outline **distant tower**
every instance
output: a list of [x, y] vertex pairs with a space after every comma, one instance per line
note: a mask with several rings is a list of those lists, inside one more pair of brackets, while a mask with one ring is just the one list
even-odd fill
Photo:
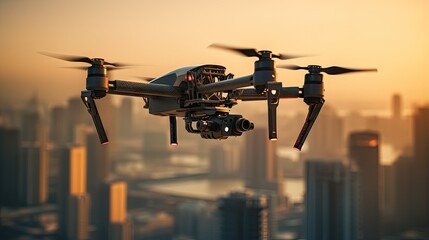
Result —
[[401, 95], [397, 94], [394, 94], [392, 97], [392, 118], [396, 120], [397, 120], [401, 119], [402, 115], [402, 100]]
[[357, 166], [359, 170], [359, 217], [359, 222], [361, 237], [362, 239], [371, 240], [376, 240], [380, 239], [379, 234], [379, 224], [380, 226], [379, 217], [380, 212], [379, 203], [379, 154], [379, 137], [377, 133], [373, 132], [353, 132], [349, 138], [349, 156], [351, 163]]
[[245, 169], [245, 187], [254, 190], [270, 190], [275, 192], [279, 196], [283, 196], [282, 188], [282, 174], [281, 169], [279, 166], [276, 154], [276, 141], [269, 141], [267, 137], [267, 133], [266, 129], [255, 129], [245, 134], [244, 160], [242, 163]]
[[417, 160], [423, 164], [424, 161], [426, 164], [424, 169], [428, 170], [429, 165], [429, 161], [427, 161], [429, 156], [429, 106], [424, 107], [417, 108], [414, 118], [414, 153]]
[[429, 133], [429, 106], [417, 108], [413, 118], [414, 127], [413, 131], [414, 137], [414, 155], [415, 161], [413, 169], [413, 186], [418, 186], [415, 190], [413, 196], [414, 218], [416, 221], [416, 227], [420, 227], [425, 228], [429, 226], [429, 208], [428, 204], [429, 200]]
[[27, 142], [20, 144], [19, 137], [19, 131], [16, 129], [0, 128], [0, 182], [1, 206], [29, 206], [42, 204], [46, 202], [48, 191], [48, 175], [47, 171], [48, 165], [47, 152], [46, 145], [34, 142]]
[[26, 112], [28, 111], [24, 111], [22, 114], [22, 125], [21, 127], [22, 131], [22, 135], [21, 137], [22, 141], [34, 142], [39, 140], [38, 137], [40, 132], [40, 128], [42, 123], [41, 116], [36, 112], [32, 111]]
[[253, 195], [247, 192], [232, 192], [228, 196], [219, 198], [218, 202], [220, 218], [220, 239], [225, 240], [246, 240], [250, 239], [259, 240], [267, 240], [271, 238], [268, 235], [268, 206], [267, 199], [262, 195]]
[[352, 171], [349, 166], [344, 166], [341, 162], [325, 161], [308, 161], [306, 164], [306, 188], [305, 205], [306, 235], [306, 240], [358, 240], [358, 185], [356, 172]]
[[58, 178], [58, 198], [59, 224], [59, 234], [62, 239], [67, 239], [69, 240], [76, 239], [80, 240], [89, 239], [89, 216], [90, 198], [86, 191], [86, 152], [85, 147], [79, 146], [75, 146], [71, 147], [65, 147], [60, 150], [59, 158], [60, 162], [60, 169]]
[[20, 166], [19, 165], [20, 154], [19, 133], [18, 129], [0, 127], [0, 197], [0, 206], [17, 206], [19, 203], [18, 197], [19, 183], [18, 179]]
[[229, 177], [233, 176], [237, 177], [239, 173], [240, 169], [240, 149], [236, 148], [236, 146], [226, 145], [216, 145], [210, 149], [210, 174], [214, 177]]
[[29, 100], [22, 113], [21, 126], [21, 140], [27, 142], [37, 142], [46, 141], [46, 128], [43, 121], [44, 115], [44, 110], [42, 105], [40, 101], [37, 96], [35, 96]]
[[67, 108], [58, 106], [53, 108], [52, 108], [51, 112], [50, 141], [55, 145], [68, 143], [69, 139], [69, 135], [68, 137], [69, 131], [69, 123], [68, 112]]
[[277, 233], [278, 219], [277, 212], [278, 208], [285, 208], [285, 200], [283, 192], [283, 177], [282, 172], [276, 153], [277, 145], [277, 141], [269, 141], [267, 131], [266, 129], [254, 129], [245, 135], [244, 156], [243, 163], [245, 171], [245, 187], [259, 194], [265, 195], [270, 206], [269, 210], [268, 227], [269, 235], [274, 235]]
[[108, 149], [108, 145], [104, 145], [100, 144], [99, 138], [96, 132], [94, 132], [87, 135], [86, 139], [87, 167], [87, 173], [86, 177], [87, 181], [87, 190], [92, 199], [93, 204], [92, 205], [90, 214], [91, 216], [91, 223], [96, 224], [97, 219], [99, 215], [97, 205], [101, 197], [99, 191], [99, 185], [103, 182], [108, 179], [109, 175], [109, 169], [110, 167], [108, 155], [109, 155]]
[[22, 143], [21, 152], [19, 175], [19, 181], [20, 185], [19, 189], [20, 195], [19, 197], [22, 204], [27, 206], [43, 204], [47, 201], [48, 193], [48, 154], [46, 146], [43, 144], [31, 142]]
[[420, 200], [415, 198], [422, 194], [421, 189], [413, 187], [415, 186], [413, 181], [415, 176], [415, 159], [411, 157], [404, 156], [400, 156], [392, 165], [393, 169], [393, 182], [394, 192], [393, 190], [394, 197], [392, 198], [394, 207], [394, 216], [393, 220], [395, 227], [397, 231], [403, 231], [414, 228], [417, 224], [416, 223], [416, 216], [421, 214], [421, 206], [415, 206], [415, 202]]
[[123, 181], [106, 181], [99, 184], [100, 188], [100, 197], [97, 203], [99, 218], [96, 227], [96, 231], [97, 239], [102, 240], [133, 240], [132, 224], [127, 218], [127, 183]]

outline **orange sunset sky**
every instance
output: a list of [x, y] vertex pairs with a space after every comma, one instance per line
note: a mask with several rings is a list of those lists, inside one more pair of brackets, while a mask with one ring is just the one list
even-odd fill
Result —
[[[324, 66], [338, 65], [347, 67], [378, 68], [378, 73], [366, 73], [336, 76], [325, 76], [326, 100], [341, 110], [383, 110], [388, 108], [391, 95], [399, 92], [404, 98], [404, 106], [408, 108], [429, 102], [429, 0], [365, 0], [357, 1], [345, 0], [305, 1], [275, 0], [259, 1], [251, 0], [225, 1], [188, 0], [176, 1], [138, 1], [102, 1], [6, 0], [0, 2], [0, 102], [2, 106], [18, 104], [36, 94], [49, 105], [65, 104], [69, 97], [78, 95], [85, 86], [85, 72], [61, 68], [67, 66], [82, 66], [78, 63], [69, 63], [39, 55], [39, 51], [99, 57], [114, 61], [138, 64], [135, 68], [114, 72], [114, 79], [139, 81], [135, 76], [148, 76], [153, 77], [183, 66], [208, 63], [223, 65], [237, 76], [252, 73], [254, 59], [242, 57], [232, 53], [206, 47], [213, 43], [222, 43], [234, 46], [251, 47], [285, 53], [311, 55], [312, 57], [281, 61], [281, 64], [296, 64], [300, 65], [317, 64]], [[304, 72], [294, 72], [286, 70], [278, 70], [278, 79], [285, 86], [302, 86]]]

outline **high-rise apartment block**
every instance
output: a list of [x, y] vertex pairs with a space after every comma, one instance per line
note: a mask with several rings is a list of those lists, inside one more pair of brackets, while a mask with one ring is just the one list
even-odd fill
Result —
[[353, 132], [349, 137], [349, 156], [351, 164], [356, 165], [358, 169], [359, 187], [359, 226], [360, 238], [368, 240], [380, 240], [380, 216], [379, 177], [379, 142], [380, 142], [378, 133], [367, 131], [363, 131], [361, 132]]
[[306, 164], [306, 184], [305, 207], [305, 232], [307, 240], [355, 240], [359, 239], [358, 205], [359, 207], [357, 172], [349, 165], [345, 165], [341, 162], [337, 161], [308, 161]]
[[228, 196], [219, 198], [218, 202], [220, 218], [220, 239], [227, 240], [246, 240], [250, 239], [259, 240], [266, 240], [270, 239], [268, 232], [268, 202], [265, 196], [256, 194], [255, 195], [248, 192], [232, 192]]
[[62, 239], [72, 240], [81, 240], [89, 238], [89, 216], [90, 198], [86, 191], [86, 149], [82, 146], [72, 146], [70, 147], [63, 147], [60, 151], [59, 157], [60, 163], [60, 167], [58, 183], [58, 198], [59, 226], [59, 234]]

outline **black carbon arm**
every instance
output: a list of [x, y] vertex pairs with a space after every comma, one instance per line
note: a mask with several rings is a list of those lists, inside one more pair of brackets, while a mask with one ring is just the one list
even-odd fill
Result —
[[213, 83], [206, 84], [198, 88], [198, 93], [204, 93], [202, 94], [208, 93], [221, 92], [226, 91], [230, 91], [238, 88], [250, 86], [252, 85], [253, 75], [247, 75], [249, 76], [244, 76], [239, 78], [229, 79]]
[[173, 97], [180, 97], [181, 93], [179, 89], [175, 87], [167, 85], [151, 83], [143, 83], [127, 81], [117, 80], [109, 81], [109, 87], [108, 94], [125, 95], [129, 96], [144, 97], [152, 96]]

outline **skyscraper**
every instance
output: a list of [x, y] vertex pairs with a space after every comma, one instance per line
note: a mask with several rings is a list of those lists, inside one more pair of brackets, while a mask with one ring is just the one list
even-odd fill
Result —
[[392, 97], [392, 118], [396, 120], [397, 120], [401, 119], [402, 115], [402, 99], [400, 95], [398, 94], [394, 94]]
[[[0, 128], [0, 152], [1, 198], [2, 205], [7, 206], [26, 206], [37, 205], [45, 203], [47, 199], [48, 189], [48, 174], [47, 170], [48, 166], [47, 149], [41, 137], [40, 141], [36, 141], [39, 135], [29, 133], [24, 137], [32, 141], [20, 143], [19, 131], [16, 129]], [[27, 130], [31, 130], [37, 131], [30, 126]]]
[[45, 137], [47, 131], [43, 121], [45, 116], [45, 112], [42, 104], [37, 96], [35, 96], [30, 99], [22, 112], [21, 121], [21, 140], [27, 142], [39, 142], [46, 141], [46, 135]]
[[22, 128], [21, 139], [22, 141], [33, 142], [37, 141], [39, 140], [41, 123], [41, 117], [38, 112], [32, 111], [24, 111], [22, 114], [22, 123], [21, 130]]
[[127, 184], [123, 181], [105, 181], [100, 184], [100, 197], [96, 205], [98, 208], [98, 216], [99, 218], [96, 225], [96, 235], [98, 240], [131, 240], [133, 237], [131, 222], [127, 218]]
[[220, 239], [225, 240], [246, 240], [250, 239], [261, 240], [271, 239], [268, 233], [268, 206], [267, 199], [262, 195], [255, 195], [248, 192], [231, 192], [228, 196], [219, 198], [218, 202], [220, 218]]
[[400, 232], [403, 231], [408, 230], [416, 226], [416, 221], [415, 217], [417, 213], [414, 211], [419, 211], [418, 207], [414, 206], [415, 196], [422, 192], [417, 188], [415, 187], [413, 181], [415, 172], [414, 171], [415, 159], [411, 157], [401, 156], [393, 163], [393, 172], [394, 198], [393, 196], [394, 215], [392, 221], [396, 230]]
[[32, 142], [26, 142], [22, 143], [21, 150], [21, 157], [19, 160], [19, 188], [19, 199], [22, 204], [27, 206], [43, 204], [47, 201], [48, 193], [48, 161], [47, 150], [46, 145], [38, 143]]
[[59, 106], [52, 108], [51, 113], [50, 134], [50, 139], [53, 144], [64, 144], [68, 142], [69, 138], [68, 133], [69, 135], [69, 125], [68, 112], [67, 108]]
[[91, 202], [91, 197], [87, 194], [78, 194], [74, 195], [70, 195], [67, 200], [68, 207], [66, 211], [66, 220], [67, 224], [65, 230], [65, 235], [64, 239], [71, 240], [77, 239], [78, 240], [85, 240], [89, 239], [89, 218], [88, 214]]
[[60, 169], [58, 178], [58, 195], [59, 229], [59, 234], [62, 239], [74, 240], [78, 239], [81, 240], [89, 238], [89, 214], [90, 198], [86, 191], [86, 152], [85, 147], [79, 146], [73, 146], [71, 147], [63, 147], [60, 151], [59, 157], [60, 163]]
[[20, 154], [19, 133], [18, 129], [0, 127], [0, 197], [0, 206], [15, 206], [19, 204], [18, 195], [19, 183], [18, 179], [19, 173], [19, 162]]
[[413, 212], [416, 214], [413, 216], [416, 221], [416, 227], [421, 228], [425, 228], [429, 227], [429, 207], [428, 203], [429, 199], [429, 132], [429, 106], [417, 108], [413, 117], [414, 127], [414, 157], [415, 159], [413, 171], [413, 186], [415, 186], [415, 190], [412, 197], [413, 199]]
[[270, 235], [275, 235], [277, 232], [278, 221], [277, 214], [278, 208], [285, 208], [285, 200], [283, 192], [283, 177], [282, 172], [276, 153], [277, 145], [277, 141], [269, 141], [267, 137], [267, 129], [255, 129], [245, 134], [244, 157], [242, 161], [245, 171], [245, 187], [253, 191], [258, 194], [264, 194], [269, 204], [268, 231]]
[[233, 146], [229, 145], [216, 145], [210, 149], [210, 174], [214, 177], [229, 177], [233, 176], [237, 177], [240, 170], [240, 152], [238, 148], [234, 145]]
[[413, 148], [414, 156], [408, 156], [404, 155], [398, 158], [393, 165], [394, 183], [394, 216], [393, 223], [396, 231], [404, 231], [412, 229], [420, 230], [425, 229], [429, 226], [429, 208], [428, 204], [429, 198], [429, 161], [429, 128], [427, 123], [429, 122], [429, 106], [416, 108], [413, 118], [413, 133], [414, 143]]
[[387, 232], [392, 225], [394, 217], [395, 205], [394, 207], [395, 201], [395, 174], [394, 165], [381, 165], [380, 168], [381, 168], [380, 177], [381, 181], [380, 188], [380, 220], [383, 231]]
[[349, 156], [351, 163], [357, 165], [359, 173], [359, 225], [361, 237], [362, 239], [371, 240], [379, 240], [379, 213], [380, 215], [379, 203], [379, 137], [377, 133], [364, 131], [362, 132], [353, 132], [349, 137]]
[[[86, 178], [87, 190], [91, 197], [93, 203], [97, 203], [101, 197], [99, 191], [99, 185], [108, 178], [110, 164], [109, 166], [108, 149], [108, 145], [101, 145], [97, 133], [94, 132], [87, 135], [86, 139], [87, 167], [87, 173]], [[91, 218], [91, 223], [95, 225], [97, 220], [98, 214], [96, 204], [93, 205], [90, 212]]]
[[400, 150], [409, 149], [412, 141], [412, 124], [411, 117], [408, 116], [404, 117], [402, 111], [403, 107], [401, 95], [397, 94], [393, 94], [391, 101], [391, 117], [387, 119], [383, 120], [383, 124], [380, 126], [383, 137], [383, 142], [387, 144], [391, 144], [395, 149]]
[[340, 162], [329, 161], [331, 162], [321, 161], [308, 161], [306, 164], [306, 193], [305, 200], [306, 240], [358, 240], [358, 190], [357, 173], [349, 166], [345, 166]]
[[245, 187], [254, 190], [271, 190], [278, 194], [278, 196], [283, 196], [282, 188], [282, 174], [281, 169], [279, 166], [276, 154], [276, 141], [269, 141], [267, 137], [267, 133], [266, 129], [255, 129], [245, 134], [244, 161], [242, 161], [245, 171]]

